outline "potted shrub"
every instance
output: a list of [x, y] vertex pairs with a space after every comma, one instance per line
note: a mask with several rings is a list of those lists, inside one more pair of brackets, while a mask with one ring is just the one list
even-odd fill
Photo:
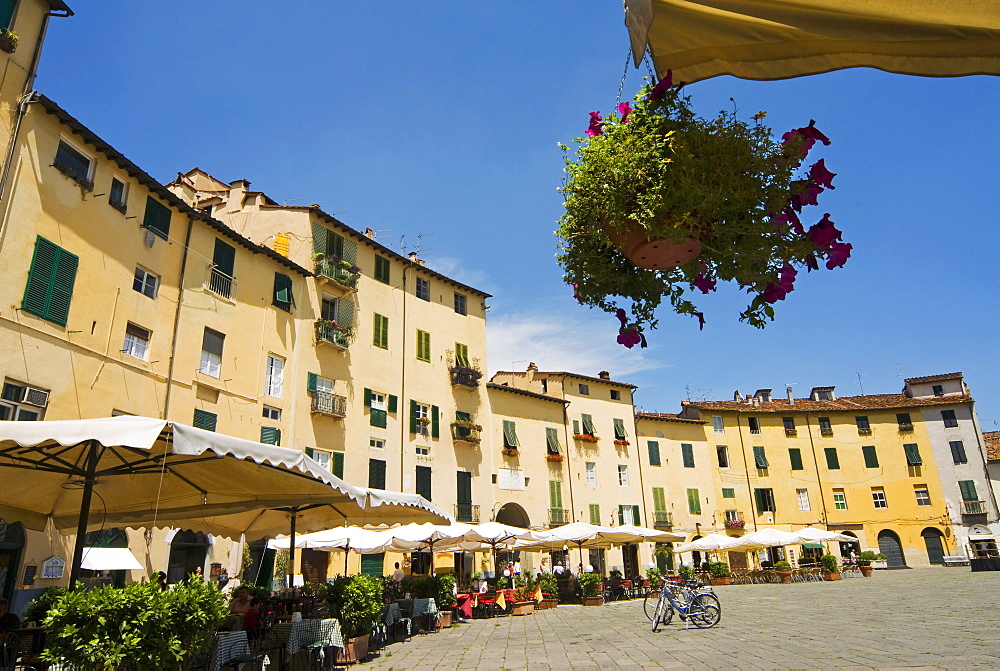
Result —
[[441, 628], [446, 628], [451, 626], [453, 617], [453, 610], [457, 604], [457, 600], [455, 594], [456, 576], [453, 574], [443, 574], [433, 577], [436, 586], [435, 597], [435, 602], [439, 610], [440, 616], [437, 626]]
[[731, 581], [731, 575], [729, 566], [727, 562], [717, 561], [715, 562], [710, 562], [708, 565], [712, 585], [728, 585]]
[[338, 650], [337, 662], [362, 661], [367, 657], [370, 633], [382, 611], [382, 583], [380, 577], [361, 574], [352, 576], [338, 576], [326, 584], [320, 596], [326, 600], [329, 606], [331, 615], [339, 621], [346, 648]]
[[575, 152], [565, 145], [564, 211], [557, 234], [561, 238], [558, 259], [579, 303], [611, 312], [621, 321], [618, 342], [629, 348], [644, 343], [643, 328], [656, 326], [654, 311], [666, 300], [675, 312], [705, 319], [687, 294], [694, 292], [711, 293], [719, 281], [733, 281], [753, 297], [740, 319], [760, 328], [775, 316], [773, 304], [791, 291], [799, 269], [817, 270], [823, 260], [828, 270], [844, 265], [853, 247], [840, 241], [841, 235], [827, 215], [811, 227], [799, 221], [803, 206], [817, 204], [817, 195], [833, 186], [823, 159], [803, 168], [805, 159], [816, 142], [831, 143], [812, 123], [775, 140], [759, 112], [747, 123], [728, 110], [711, 119], [699, 117], [668, 75], [658, 83], [644, 87], [630, 103], [620, 103], [615, 114], [592, 112], [587, 137], [578, 138]]
[[782, 560], [777, 562], [776, 562], [774, 567], [779, 577], [782, 584], [790, 584], [792, 573], [791, 564], [787, 561]]
[[863, 577], [871, 577], [873, 568], [873, 562], [885, 561], [886, 556], [880, 552], [876, 552], [871, 550], [867, 550], [862, 552], [858, 558], [858, 565]]
[[536, 606], [540, 609], [544, 609], [557, 608], [559, 601], [558, 596], [559, 592], [557, 575], [550, 573], [543, 573], [540, 577], [538, 582], [541, 589], [543, 598]]
[[516, 616], [533, 615], [535, 605], [534, 596], [534, 588], [529, 586], [523, 586], [514, 590], [513, 597], [514, 601], [511, 605], [511, 615]]
[[5, 29], [0, 29], [0, 50], [10, 53], [14, 52], [19, 42], [19, 36], [12, 30], [4, 28]]
[[841, 578], [839, 570], [840, 566], [840, 561], [833, 555], [827, 554], [822, 556], [820, 560], [822, 567], [824, 579], [828, 581], [840, 580]]
[[599, 575], [594, 573], [583, 573], [578, 577], [578, 581], [581, 591], [582, 597], [581, 602], [583, 606], [598, 606], [603, 605], [603, 596], [600, 595], [600, 587], [601, 579]]

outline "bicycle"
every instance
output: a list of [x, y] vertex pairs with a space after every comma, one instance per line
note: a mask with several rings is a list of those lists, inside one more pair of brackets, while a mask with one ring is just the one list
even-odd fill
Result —
[[672, 586], [664, 580], [665, 584], [661, 593], [652, 617], [652, 632], [657, 632], [660, 624], [669, 625], [675, 609], [682, 619], [689, 622], [698, 628], [709, 628], [715, 626], [721, 619], [721, 604], [714, 594], [698, 590], [692, 591], [690, 600], [684, 602], [674, 599]]
[[[707, 593], [714, 596], [714, 591], [711, 586], [707, 585], [696, 580], [689, 580], [685, 582], [672, 581], [668, 578], [661, 577], [660, 580], [664, 583], [664, 587], [672, 590], [674, 594], [686, 602], [691, 600], [696, 593]], [[648, 588], [644, 597], [643, 604], [644, 613], [648, 620], [652, 621], [656, 605], [660, 597], [661, 590], [654, 588]]]

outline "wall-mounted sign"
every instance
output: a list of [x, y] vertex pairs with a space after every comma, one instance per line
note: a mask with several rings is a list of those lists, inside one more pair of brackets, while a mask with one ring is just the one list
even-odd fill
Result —
[[28, 586], [34, 585], [35, 577], [37, 573], [37, 565], [26, 565], [24, 570], [23, 585]]
[[55, 556], [43, 562], [41, 578], [46, 579], [60, 579], [63, 577], [65, 568], [65, 560]]

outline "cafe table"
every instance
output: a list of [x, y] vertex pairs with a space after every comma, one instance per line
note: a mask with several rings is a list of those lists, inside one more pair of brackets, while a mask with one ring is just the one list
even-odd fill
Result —
[[344, 648], [344, 643], [339, 623], [335, 618], [311, 619], [296, 622], [279, 623], [274, 625], [268, 636], [266, 646], [267, 650], [280, 649], [282, 660], [279, 668], [291, 668], [300, 652], [309, 649], [320, 648], [321, 659], [325, 648], [332, 647]]

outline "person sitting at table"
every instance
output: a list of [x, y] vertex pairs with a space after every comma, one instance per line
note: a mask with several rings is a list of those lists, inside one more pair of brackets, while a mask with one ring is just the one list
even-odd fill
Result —
[[6, 598], [0, 597], [0, 641], [4, 637], [8, 631], [19, 628], [21, 623], [17, 615], [9, 612], [9, 604]]
[[162, 591], [167, 591], [168, 587], [166, 580], [166, 574], [160, 570], [156, 575], [156, 583], [158, 588]]
[[248, 610], [250, 610], [252, 600], [249, 591], [246, 587], [241, 586], [237, 591], [236, 595], [229, 604], [228, 609], [231, 614], [245, 616]]

